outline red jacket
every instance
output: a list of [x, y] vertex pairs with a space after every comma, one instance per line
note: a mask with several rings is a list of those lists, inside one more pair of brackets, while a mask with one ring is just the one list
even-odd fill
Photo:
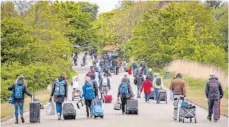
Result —
[[152, 84], [150, 80], [145, 80], [143, 83], [141, 90], [141, 93], [144, 88], [144, 93], [150, 94], [151, 92]]

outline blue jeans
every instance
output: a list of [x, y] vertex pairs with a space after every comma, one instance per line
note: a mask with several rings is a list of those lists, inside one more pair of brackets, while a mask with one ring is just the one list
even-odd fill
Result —
[[140, 94], [141, 90], [140, 92], [141, 86], [142, 85], [137, 85], [137, 97], [141, 97], [141, 92]]
[[218, 120], [218, 101], [220, 100], [216, 99], [208, 99], [208, 115], [211, 117], [213, 113], [213, 116], [214, 120]]
[[148, 102], [150, 98], [150, 94], [145, 93], [145, 101]]
[[62, 110], [62, 103], [56, 103], [56, 111], [58, 114], [59, 112], [61, 116]]
[[15, 109], [15, 116], [17, 120], [18, 118], [18, 107], [20, 111], [20, 116], [23, 117], [24, 109], [24, 102], [16, 102], [14, 103]]
[[158, 93], [159, 89], [158, 88], [154, 88], [154, 93], [156, 102], [159, 103], [159, 94]]

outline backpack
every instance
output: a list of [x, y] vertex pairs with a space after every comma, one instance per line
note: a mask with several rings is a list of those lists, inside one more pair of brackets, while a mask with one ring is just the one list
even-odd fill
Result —
[[157, 78], [156, 81], [156, 85], [161, 85], [161, 78]]
[[85, 91], [86, 89], [85, 94], [85, 99], [94, 99], [95, 97], [95, 91], [94, 87], [92, 83], [87, 82], [85, 85]]
[[25, 85], [17, 85], [16, 83], [15, 88], [15, 98], [20, 99], [24, 98], [23, 97], [23, 86]]
[[56, 79], [55, 86], [55, 94], [54, 92], [55, 96], [64, 96], [65, 94], [65, 89], [66, 81], [65, 80], [59, 81], [59, 79]]
[[109, 83], [109, 78], [107, 78], [107, 83], [106, 81], [102, 79], [102, 85], [103, 87], [107, 87]]
[[119, 90], [120, 92], [121, 97], [127, 97], [128, 92], [129, 94], [128, 88], [128, 84], [126, 82], [122, 82]]

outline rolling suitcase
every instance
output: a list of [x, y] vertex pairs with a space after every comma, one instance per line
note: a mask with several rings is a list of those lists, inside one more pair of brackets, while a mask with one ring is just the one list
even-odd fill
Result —
[[30, 123], [36, 123], [36, 122], [40, 123], [40, 104], [39, 100], [33, 99], [31, 103], [30, 101], [30, 109], [29, 107], [30, 111]]
[[92, 113], [94, 117], [94, 118], [101, 117], [103, 120], [104, 114], [104, 109], [103, 111], [102, 103], [100, 99], [95, 99], [92, 101], [91, 110], [92, 108]]
[[104, 98], [104, 102], [107, 103], [111, 103], [112, 101], [112, 95], [105, 95]]
[[126, 114], [138, 114], [138, 100], [133, 99], [129, 99], [127, 100], [126, 109]]
[[65, 120], [68, 119], [75, 119], [76, 117], [76, 111], [72, 103], [68, 102], [70, 103], [66, 102], [68, 103], [64, 103], [63, 106], [63, 117]]

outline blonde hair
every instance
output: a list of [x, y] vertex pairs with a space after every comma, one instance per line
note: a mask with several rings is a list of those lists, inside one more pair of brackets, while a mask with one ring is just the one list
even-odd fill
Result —
[[64, 79], [68, 78], [67, 77], [65, 72], [62, 72], [60, 77], [62, 77]]
[[90, 77], [89, 76], [85, 76], [85, 81], [90, 81]]

